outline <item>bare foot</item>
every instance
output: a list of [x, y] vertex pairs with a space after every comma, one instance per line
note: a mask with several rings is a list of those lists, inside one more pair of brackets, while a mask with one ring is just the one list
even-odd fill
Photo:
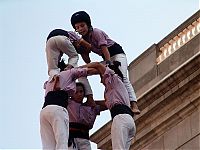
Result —
[[132, 102], [131, 103], [131, 108], [134, 114], [136, 115], [140, 114], [140, 110], [139, 109], [136, 102], [134, 101]]

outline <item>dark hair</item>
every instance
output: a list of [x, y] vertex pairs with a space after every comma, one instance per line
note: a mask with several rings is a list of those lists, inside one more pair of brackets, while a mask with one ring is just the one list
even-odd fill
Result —
[[65, 69], [67, 65], [65, 63], [63, 58], [62, 60], [58, 62], [58, 68], [60, 68], [60, 71], [64, 71], [64, 69]]
[[91, 22], [91, 20], [89, 14], [88, 14], [84, 11], [80, 11], [75, 13], [71, 16], [71, 24], [75, 30], [75, 24], [81, 22], [85, 22], [87, 24], [88, 28], [91, 28], [92, 27]]
[[123, 82], [123, 75], [121, 71], [119, 70], [119, 66], [121, 66], [121, 62], [117, 61], [113, 61], [111, 65], [108, 65], [109, 68], [113, 70], [114, 70], [115, 73], [120, 77], [121, 77], [121, 78]]
[[84, 94], [84, 98], [86, 96], [85, 93], [85, 87], [83, 83], [81, 82], [76, 82], [76, 86], [81, 86], [83, 88]]

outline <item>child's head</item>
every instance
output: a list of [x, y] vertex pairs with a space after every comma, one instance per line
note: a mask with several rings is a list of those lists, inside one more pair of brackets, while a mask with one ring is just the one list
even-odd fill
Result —
[[72, 99], [78, 103], [82, 103], [85, 96], [85, 88], [83, 84], [84, 83], [78, 82], [76, 82], [76, 92], [72, 97]]
[[121, 78], [123, 82], [123, 75], [121, 71], [119, 70], [119, 66], [121, 66], [121, 63], [118, 61], [113, 61], [111, 65], [108, 65], [108, 67], [113, 70], [114, 70], [115, 73], [120, 77], [121, 77]]
[[71, 18], [71, 23], [73, 27], [77, 32], [83, 36], [87, 34], [88, 34], [88, 33], [92, 28], [90, 16], [84, 11], [80, 11], [75, 13], [74, 13]]

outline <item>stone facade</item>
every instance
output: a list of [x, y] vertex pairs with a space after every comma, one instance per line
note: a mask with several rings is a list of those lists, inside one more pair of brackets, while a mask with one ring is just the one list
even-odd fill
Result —
[[[192, 16], [157, 44], [153, 45], [149, 48], [129, 65], [129, 77], [131, 82], [135, 89], [138, 100], [138, 105], [141, 110], [141, 114], [135, 117], [137, 132], [135, 139], [132, 142], [131, 149], [134, 150], [200, 150], [200, 33], [200, 10]], [[110, 132], [111, 122], [109, 122], [89, 137], [96, 143], [98, 148], [107, 150], [112, 149]]]

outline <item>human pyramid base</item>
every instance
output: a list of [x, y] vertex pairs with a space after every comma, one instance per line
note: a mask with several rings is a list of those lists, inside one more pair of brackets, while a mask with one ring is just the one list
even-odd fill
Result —
[[[109, 110], [112, 118], [111, 133], [112, 149], [119, 149], [124, 150], [130, 148], [131, 142], [136, 133], [136, 128], [133, 116], [141, 113], [137, 106], [137, 101], [134, 90], [127, 76], [127, 67], [128, 67], [126, 55], [121, 46], [110, 38], [105, 32], [97, 28], [92, 28], [90, 16], [84, 11], [80, 11], [73, 14], [71, 18], [71, 23], [76, 32], [72, 31], [68, 31], [61, 29], [55, 29], [50, 32], [47, 38], [46, 45], [46, 54], [49, 78], [44, 84], [45, 93], [43, 106], [40, 115], [40, 130], [43, 149], [62, 149], [91, 150], [91, 147], [89, 137], [89, 130], [92, 129], [94, 123], [97, 115], [100, 115], [100, 111]], [[104, 96], [104, 100], [93, 100], [93, 93], [87, 77], [92, 75], [99, 75], [101, 82], [105, 87]], [[89, 55], [92, 51], [103, 58], [102, 62], [91, 61]], [[78, 67], [78, 65], [79, 54], [86, 63]], [[68, 61], [67, 63], [62, 59], [63, 54], [68, 55]], [[86, 96], [86, 102], [83, 101]]]

